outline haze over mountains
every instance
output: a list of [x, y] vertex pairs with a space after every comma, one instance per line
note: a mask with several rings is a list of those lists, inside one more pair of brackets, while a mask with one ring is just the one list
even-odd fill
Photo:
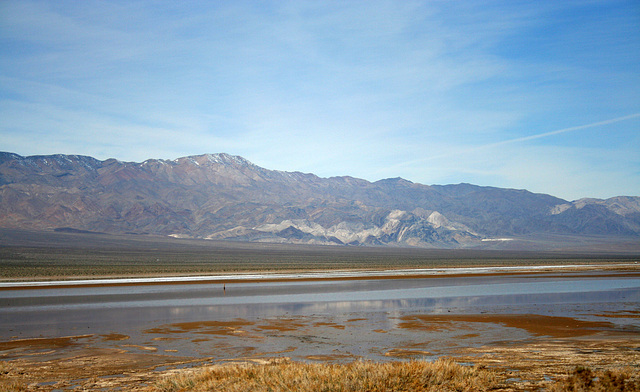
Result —
[[322, 178], [312, 174], [269, 170], [255, 165], [241, 157], [224, 154], [209, 154], [168, 160], [150, 159], [141, 163], [123, 162], [113, 159], [102, 161], [87, 156], [59, 155], [23, 157], [17, 154], [0, 152], [0, 227], [20, 229], [149, 234], [191, 238], [343, 245], [387, 245], [449, 248], [480, 247], [506, 243], [511, 239], [542, 238], [557, 236], [598, 236], [611, 239], [630, 238], [632, 242], [640, 241], [640, 197], [621, 196], [608, 199], [583, 199], [571, 202], [548, 195], [521, 190], [484, 187], [468, 184], [426, 186], [398, 178], [372, 182], [347, 176]]

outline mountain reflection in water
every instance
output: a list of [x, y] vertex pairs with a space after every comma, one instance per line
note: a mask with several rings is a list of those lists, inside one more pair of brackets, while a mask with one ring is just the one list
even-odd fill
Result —
[[[236, 323], [241, 320], [255, 329], [227, 329], [224, 338], [234, 342], [226, 344], [240, 347], [260, 335], [262, 340], [261, 348], [277, 350], [292, 344], [291, 338], [275, 337], [266, 343], [264, 333], [272, 331], [275, 320], [295, 320], [307, 329], [307, 336], [325, 336], [324, 344], [337, 339], [336, 348], [351, 344], [352, 350], [358, 351], [354, 341], [371, 348], [380, 346], [385, 338], [400, 341], [409, 339], [410, 331], [389, 334], [373, 333], [396, 329], [399, 318], [411, 314], [529, 314], [569, 317], [614, 322], [623, 326], [639, 327], [637, 318], [602, 319], [602, 313], [637, 309], [640, 302], [640, 277], [619, 275], [595, 276], [588, 274], [572, 273], [571, 277], [538, 274], [507, 276], [485, 276], [324, 281], [318, 282], [308, 281], [223, 284], [176, 284], [149, 286], [119, 286], [6, 290], [0, 291], [0, 338], [4, 341], [20, 338], [53, 337], [87, 334], [99, 336], [117, 333], [128, 336], [130, 344], [150, 344], [151, 338], [158, 347], [173, 347], [167, 338], [147, 331], [159, 331], [157, 326], [202, 322]], [[189, 345], [182, 339], [175, 349], [183, 355], [202, 355], [208, 346], [190, 335]], [[180, 331], [185, 333], [221, 337], [218, 331]], [[482, 339], [499, 334], [487, 328]], [[368, 320], [361, 323], [349, 320]]]

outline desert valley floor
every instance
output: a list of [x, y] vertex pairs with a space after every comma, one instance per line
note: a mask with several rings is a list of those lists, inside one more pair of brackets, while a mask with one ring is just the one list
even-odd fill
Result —
[[209, 367], [234, 364], [295, 363], [347, 364], [365, 360], [374, 363], [450, 358], [464, 366], [491, 370], [498, 381], [494, 390], [538, 390], [566, 377], [577, 367], [589, 367], [595, 371], [620, 370], [637, 375], [640, 364], [640, 267], [637, 246], [618, 244], [609, 249], [592, 237], [592, 249], [541, 252], [325, 247], [160, 239], [148, 236], [118, 236], [75, 233], [49, 233], [0, 230], [0, 390], [14, 391], [111, 390], [162, 390], [158, 385], [167, 377], [197, 373]]

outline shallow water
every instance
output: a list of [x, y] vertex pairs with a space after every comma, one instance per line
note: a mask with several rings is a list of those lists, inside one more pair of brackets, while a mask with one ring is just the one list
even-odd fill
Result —
[[[268, 353], [305, 358], [365, 357], [375, 359], [389, 357], [389, 347], [414, 347], [415, 354], [429, 355], [446, 351], [455, 336], [465, 336], [458, 344], [479, 345], [504, 339], [506, 328], [498, 323], [484, 323], [478, 332], [462, 321], [449, 330], [445, 328], [427, 333], [399, 327], [403, 316], [417, 314], [532, 314], [611, 322], [614, 327], [636, 331], [640, 326], [637, 316], [621, 317], [612, 313], [639, 311], [640, 307], [640, 278], [616, 273], [600, 276], [588, 271], [564, 276], [558, 273], [518, 275], [324, 281], [223, 283], [28, 289], [0, 291], [0, 341], [91, 334], [93, 338], [83, 338], [85, 343], [94, 346], [125, 347], [129, 350], [154, 349], [171, 355], [210, 356], [219, 359], [261, 355]], [[508, 329], [509, 339], [526, 339], [530, 334], [523, 330]], [[104, 337], [111, 334], [123, 335], [125, 340], [115, 340]]]

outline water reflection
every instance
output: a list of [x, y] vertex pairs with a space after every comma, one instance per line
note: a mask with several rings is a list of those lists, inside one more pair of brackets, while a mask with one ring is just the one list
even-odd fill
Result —
[[342, 302], [346, 299], [350, 302], [386, 301], [488, 297], [495, 296], [507, 298], [526, 295], [537, 296], [566, 294], [568, 298], [577, 298], [571, 294], [620, 291], [640, 287], [640, 279], [628, 278], [551, 280], [511, 279], [495, 282], [485, 278], [483, 283], [477, 277], [452, 279], [412, 279], [324, 282], [306, 282], [260, 283], [231, 285], [225, 290], [219, 285], [172, 285], [152, 287], [139, 286], [33, 290], [18, 290], [0, 291], [0, 312], [25, 311], [54, 311], [89, 310], [117, 308], [145, 308], [232, 305], [249, 306], [256, 304], [284, 304]]
[[103, 333], [118, 332], [130, 335], [159, 324], [204, 320], [251, 319], [294, 315], [298, 316], [355, 314], [360, 312], [398, 312], [407, 311], [429, 313], [499, 312], [508, 307], [510, 312], [527, 313], [534, 307], [549, 312], [559, 304], [587, 304], [629, 303], [637, 305], [640, 300], [640, 279], [632, 278], [569, 279], [518, 277], [470, 277], [465, 278], [374, 280], [358, 281], [258, 283], [227, 285], [225, 294], [221, 285], [184, 285], [112, 287], [34, 290], [12, 290], [0, 292], [0, 337], [4, 340], [16, 337], [58, 336], [80, 333]]

